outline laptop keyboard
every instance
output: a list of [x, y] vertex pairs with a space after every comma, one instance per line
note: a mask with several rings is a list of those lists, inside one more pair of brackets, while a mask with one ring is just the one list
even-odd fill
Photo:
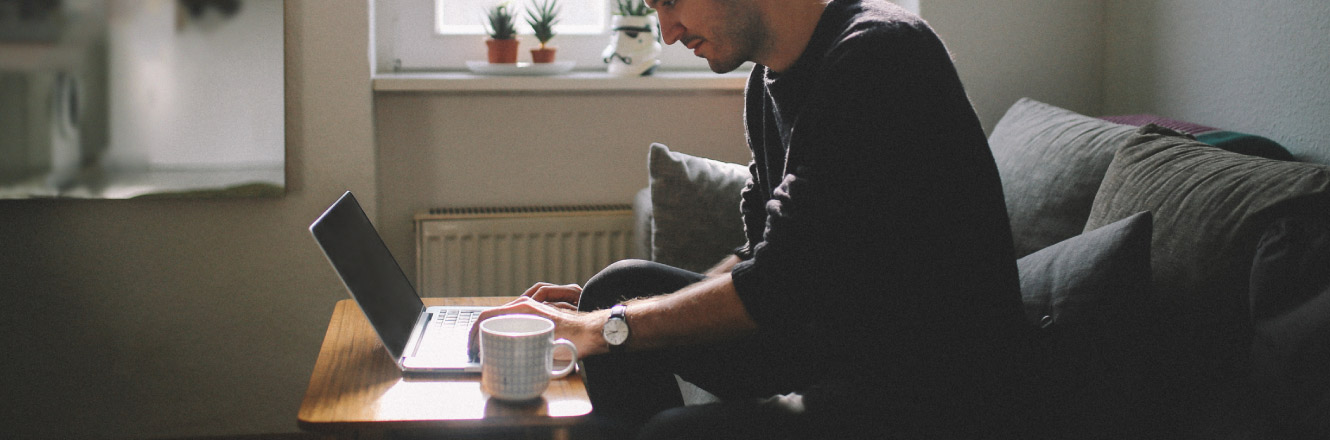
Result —
[[439, 359], [441, 358], [454, 359], [460, 358], [460, 363], [467, 363], [467, 348], [470, 328], [482, 312], [478, 310], [458, 310], [448, 309], [434, 315], [426, 335], [426, 340], [417, 347], [416, 356]]
[[447, 312], [438, 314], [435, 318], [436, 325], [440, 327], [449, 328], [454, 328], [469, 329], [481, 312], [479, 311], [470, 311], [448, 310]]

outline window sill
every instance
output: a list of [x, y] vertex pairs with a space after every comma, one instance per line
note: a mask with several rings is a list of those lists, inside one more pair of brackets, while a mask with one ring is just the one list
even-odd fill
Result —
[[373, 76], [373, 91], [378, 92], [542, 92], [665, 91], [703, 91], [742, 92], [747, 82], [748, 70], [742, 70], [725, 74], [716, 74], [709, 71], [666, 71], [643, 77], [614, 77], [605, 72], [576, 71], [565, 74], [546, 76], [502, 76], [478, 75], [467, 72], [427, 72], [381, 73]]

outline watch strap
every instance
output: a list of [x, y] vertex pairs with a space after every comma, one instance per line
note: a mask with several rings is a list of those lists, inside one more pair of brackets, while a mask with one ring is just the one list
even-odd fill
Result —
[[[629, 330], [629, 334], [628, 337], [631, 337], [631, 331], [628, 327], [626, 312], [626, 305], [618, 304], [611, 307], [609, 321], [619, 320], [625, 328]], [[608, 347], [611, 352], [619, 352], [624, 350], [624, 345], [626, 344], [627, 338], [626, 338], [618, 344], [608, 343]]]

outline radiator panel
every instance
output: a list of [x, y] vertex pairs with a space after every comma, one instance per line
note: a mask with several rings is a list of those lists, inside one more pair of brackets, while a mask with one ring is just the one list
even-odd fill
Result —
[[468, 210], [442, 212], [438, 210], [416, 216], [417, 262], [417, 289], [422, 296], [441, 297], [474, 296], [512, 296], [520, 294], [533, 284], [540, 281], [562, 284], [573, 283], [581, 284], [608, 264], [628, 257], [632, 243], [633, 219], [631, 209], [626, 206], [588, 208], [510, 208], [495, 212], [476, 213]]

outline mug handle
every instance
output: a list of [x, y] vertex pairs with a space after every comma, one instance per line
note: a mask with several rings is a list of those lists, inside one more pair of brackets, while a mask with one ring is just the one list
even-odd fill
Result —
[[565, 346], [571, 351], [572, 355], [570, 363], [564, 369], [550, 372], [552, 379], [559, 379], [569, 374], [575, 369], [578, 358], [578, 352], [576, 346], [571, 341], [561, 338], [554, 341], [554, 347], [556, 350], [558, 346]]

